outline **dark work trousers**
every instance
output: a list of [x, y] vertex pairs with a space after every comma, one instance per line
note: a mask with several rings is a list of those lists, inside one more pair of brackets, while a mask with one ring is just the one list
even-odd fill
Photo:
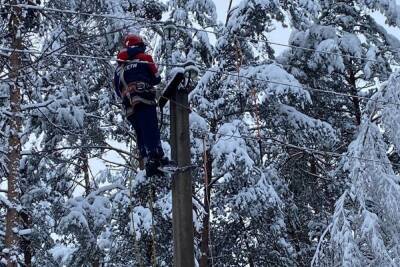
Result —
[[131, 115], [128, 119], [131, 124], [135, 130], [137, 139], [137, 144], [139, 151], [140, 155], [144, 160], [144, 158], [155, 159], [161, 159], [164, 155], [160, 139], [160, 132], [158, 126], [158, 122], [156, 110], [156, 106], [140, 103], [135, 106], [135, 110], [133, 115]]

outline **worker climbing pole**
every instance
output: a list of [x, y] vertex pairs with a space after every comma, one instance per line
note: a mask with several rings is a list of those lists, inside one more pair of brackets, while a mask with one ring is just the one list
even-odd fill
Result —
[[132, 125], [135, 130], [140, 157], [143, 161], [145, 166], [147, 176], [161, 175], [159, 168], [170, 164], [169, 159], [165, 157], [161, 146], [156, 107], [156, 96], [154, 86], [160, 83], [161, 79], [156, 66], [151, 56], [145, 53], [146, 45], [140, 36], [132, 34], [128, 34], [123, 41], [124, 48], [120, 50], [117, 56], [118, 67], [116, 69], [114, 77], [115, 90], [118, 96], [122, 99], [122, 103], [127, 119]]
[[[116, 94], [120, 97], [127, 119], [132, 125], [136, 133], [139, 156], [143, 161], [147, 178], [152, 179], [156, 176], [164, 176], [168, 173], [172, 175], [173, 228], [174, 246], [174, 266], [189, 267], [194, 266], [194, 240], [192, 210], [192, 187], [190, 145], [188, 99], [191, 81], [197, 73], [193, 63], [184, 64], [172, 77], [169, 67], [171, 62], [168, 55], [166, 75], [169, 81], [159, 101], [159, 105], [161, 109], [170, 101], [171, 124], [170, 133], [170, 138], [172, 162], [165, 156], [161, 146], [156, 107], [156, 97], [154, 86], [160, 83], [161, 79], [156, 66], [151, 56], [145, 53], [146, 45], [140, 36], [133, 34], [128, 34], [123, 41], [123, 48], [118, 52], [117, 59], [118, 65], [115, 72], [114, 81]], [[166, 31], [167, 45], [167, 52], [171, 53], [172, 37], [172, 29], [167, 27]], [[155, 253], [153, 248], [152, 264], [156, 265]], [[151, 199], [150, 207], [153, 213], [153, 204]], [[154, 191], [149, 192], [153, 200]], [[155, 234], [153, 225], [153, 239]]]
[[[158, 168], [166, 165], [170, 162], [164, 155], [161, 145], [156, 108], [156, 103], [154, 86], [160, 83], [161, 79], [158, 73], [157, 65], [155, 65], [151, 56], [145, 53], [146, 46], [142, 38], [138, 35], [132, 34], [127, 34], [122, 42], [123, 48], [118, 53], [117, 58], [118, 66], [115, 72], [114, 78], [115, 90], [117, 94], [121, 99], [127, 120], [131, 123], [136, 133], [136, 143], [140, 160], [140, 167], [146, 169], [146, 174], [150, 180], [152, 176], [161, 174]], [[152, 183], [150, 183], [148, 205], [152, 214], [152, 235], [150, 255], [152, 266], [156, 266], [155, 243], [154, 216], [154, 205], [153, 201], [154, 189]], [[136, 230], [134, 225], [132, 195], [132, 183], [130, 180], [130, 186], [129, 190], [130, 202], [131, 231], [135, 240], [135, 254], [139, 264], [143, 267], [143, 261], [136, 238]]]

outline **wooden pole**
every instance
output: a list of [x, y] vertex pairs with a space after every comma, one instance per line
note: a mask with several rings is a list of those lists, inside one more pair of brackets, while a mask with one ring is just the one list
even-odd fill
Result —
[[[173, 223], [174, 255], [174, 267], [194, 267], [194, 237], [192, 211], [192, 179], [190, 170], [176, 173], [172, 179]], [[185, 107], [188, 107], [188, 93], [183, 90], [177, 90], [170, 102], [171, 123], [170, 130], [170, 138], [172, 157], [179, 167], [189, 166], [191, 163], [189, 125], [189, 110]]]

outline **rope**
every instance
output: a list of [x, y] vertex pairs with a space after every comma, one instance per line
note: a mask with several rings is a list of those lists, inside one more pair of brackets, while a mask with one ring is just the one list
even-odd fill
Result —
[[[251, 91], [252, 101], [256, 108], [255, 109], [256, 125], [257, 131], [257, 135], [259, 147], [260, 159], [260, 164], [262, 164], [263, 153], [262, 146], [260, 130], [260, 120], [259, 105], [257, 99], [257, 91], [255, 87], [253, 86]], [[236, 39], [236, 47], [237, 67], [237, 74], [238, 80], [237, 78], [239, 92], [241, 90], [240, 85], [240, 69], [243, 62], [243, 53], [240, 46], [238, 39]]]
[[252, 97], [253, 104], [257, 107], [255, 108], [256, 126], [256, 135], [258, 140], [260, 157], [260, 165], [262, 164], [263, 158], [263, 151], [261, 137], [260, 117], [260, 113], [259, 104], [257, 100], [257, 92], [254, 86], [253, 89], [251, 93]]

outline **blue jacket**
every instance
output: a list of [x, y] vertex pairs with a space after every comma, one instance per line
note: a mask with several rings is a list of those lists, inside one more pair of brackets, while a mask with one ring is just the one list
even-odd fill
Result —
[[[131, 48], [127, 48], [128, 58], [133, 61], [121, 64], [116, 68], [114, 76], [114, 82], [116, 94], [120, 97], [124, 86], [120, 79], [120, 73], [124, 67], [124, 79], [127, 84], [134, 82], [142, 82], [147, 84], [151, 87], [160, 83], [161, 82], [161, 78], [158, 73], [157, 67], [154, 62], [151, 56], [145, 53], [145, 47], [135, 47]], [[139, 96], [149, 100], [155, 100], [155, 94], [150, 92], [138, 93]]]

